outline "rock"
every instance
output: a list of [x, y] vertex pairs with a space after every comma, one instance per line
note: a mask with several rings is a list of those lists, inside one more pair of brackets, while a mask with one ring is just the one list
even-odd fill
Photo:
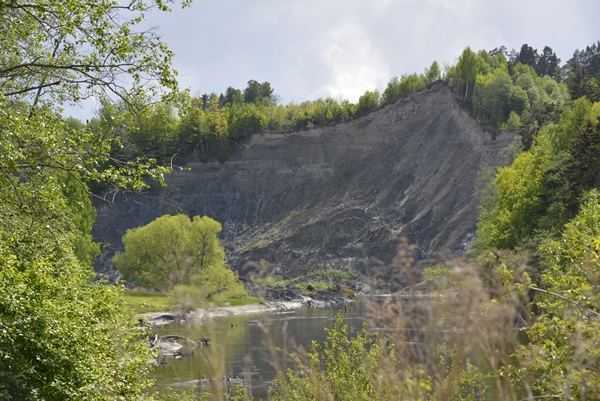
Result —
[[183, 347], [184, 346], [176, 342], [170, 342], [166, 341], [164, 342], [159, 342], [159, 343], [155, 345], [158, 350], [159, 355], [168, 356], [175, 356]]

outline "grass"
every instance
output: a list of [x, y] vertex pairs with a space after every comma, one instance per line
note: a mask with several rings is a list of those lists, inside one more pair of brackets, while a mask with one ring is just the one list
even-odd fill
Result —
[[[125, 306], [136, 313], [161, 312], [173, 311], [179, 307], [172, 293], [170, 292], [160, 292], [141, 290], [126, 290], [124, 297]], [[202, 305], [198, 305], [198, 307], [213, 306], [238, 306], [252, 304], [256, 304], [264, 302], [261, 298], [245, 296], [240, 298], [228, 297], [216, 297], [216, 299], [211, 300]]]
[[170, 293], [164, 293], [152, 291], [136, 290], [126, 290], [124, 296], [124, 302], [126, 307], [131, 309], [136, 313], [157, 312], [161, 312], [174, 310], [177, 306], [173, 298]]

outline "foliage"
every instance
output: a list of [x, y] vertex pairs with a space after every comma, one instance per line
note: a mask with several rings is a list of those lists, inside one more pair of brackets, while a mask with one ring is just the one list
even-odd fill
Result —
[[[447, 80], [456, 92], [456, 96], [460, 98], [467, 104], [473, 106], [473, 114], [484, 127], [495, 129], [508, 127], [515, 128], [524, 125], [526, 149], [528, 148], [540, 127], [549, 121], [557, 121], [558, 115], [569, 99], [567, 85], [559, 83], [552, 78], [556, 75], [550, 71], [558, 70], [559, 60], [549, 47], [544, 48], [544, 57], [538, 56], [536, 51], [525, 45], [521, 53], [514, 53], [508, 61], [505, 55], [506, 48], [495, 49], [489, 52], [483, 50], [477, 53], [468, 48], [464, 50], [456, 65], [447, 67]], [[527, 55], [528, 49], [532, 50], [531, 57]], [[527, 111], [535, 108], [535, 112]]]
[[369, 333], [365, 324], [359, 333], [352, 335], [348, 330], [348, 326], [342, 324], [342, 315], [338, 313], [334, 326], [329, 332], [328, 338], [321, 348], [316, 342], [303, 360], [297, 353], [289, 355], [297, 365], [297, 370], [290, 369], [279, 374], [270, 390], [271, 400], [322, 400], [326, 399], [345, 400], [399, 399], [408, 400], [437, 399], [462, 400], [479, 400], [484, 393], [483, 376], [473, 364], [465, 363], [464, 368], [459, 368], [457, 377], [449, 373], [458, 367], [456, 350], [451, 347], [439, 346], [436, 355], [440, 374], [429, 374], [425, 366], [406, 362], [404, 351], [407, 344], [402, 338], [398, 339], [390, 337], [379, 339], [376, 335]]
[[380, 95], [379, 91], [375, 90], [376, 91], [367, 91], [360, 97], [356, 107], [355, 115], [359, 116], [363, 116], [374, 110], [379, 107], [380, 101]]
[[528, 100], [523, 91], [513, 85], [512, 81], [505, 66], [502, 66], [491, 72], [485, 75], [477, 74], [476, 81], [476, 85], [473, 102], [478, 111], [477, 114], [478, 119], [488, 125], [494, 127], [498, 126], [507, 120], [511, 112], [515, 112], [519, 116], [525, 108], [529, 106]]
[[462, 53], [456, 66], [453, 78], [456, 86], [460, 93], [464, 87], [464, 94], [463, 101], [467, 102], [470, 98], [472, 94], [475, 81], [478, 73], [483, 64], [481, 58], [468, 47]]
[[365, 92], [356, 104], [340, 99], [330, 97], [297, 103], [292, 102], [287, 105], [278, 105], [276, 96], [270, 83], [251, 80], [243, 91], [229, 86], [223, 95], [214, 93], [195, 96], [184, 94], [178, 97], [170, 96], [165, 101], [146, 106], [141, 114], [132, 112], [125, 104], [115, 106], [110, 102], [104, 105], [88, 125], [94, 131], [110, 138], [119, 138], [123, 146], [112, 149], [114, 153], [129, 159], [141, 156], [154, 158], [163, 163], [185, 161], [194, 156], [204, 160], [214, 156], [223, 162], [236, 149], [237, 145], [255, 134], [270, 131], [288, 132], [314, 126], [326, 126], [352, 120], [365, 115], [385, 104], [393, 102], [401, 96], [421, 89], [439, 78], [441, 74], [439, 64], [434, 61], [424, 74], [411, 74], [393, 78], [382, 95], [377, 90]]
[[[592, 103], [583, 97], [563, 112], [558, 123], [542, 126], [530, 150], [520, 154], [510, 166], [499, 169], [493, 183], [487, 186], [480, 210], [475, 250], [483, 274], [498, 301], [511, 303], [524, 311], [535, 311], [535, 316], [524, 313], [522, 320], [528, 339], [513, 354], [514, 362], [502, 369], [516, 386], [524, 388], [529, 398], [596, 399], [600, 396], [599, 370], [600, 354], [597, 334], [600, 327], [599, 259], [600, 249], [600, 183], [599, 179], [600, 103]], [[530, 67], [517, 67], [515, 74], [520, 85], [532, 96], [538, 96], [527, 82], [531, 82]], [[507, 258], [508, 249], [514, 250], [513, 256]], [[498, 247], [501, 251], [490, 251], [489, 247]]]
[[499, 168], [494, 184], [495, 190], [489, 192], [489, 196], [482, 201], [477, 232], [476, 251], [482, 251], [490, 247], [506, 248], [511, 249], [523, 243], [527, 238], [531, 238], [537, 230], [558, 230], [578, 212], [579, 200], [583, 193], [600, 185], [597, 176], [600, 161], [598, 154], [600, 103], [592, 104], [585, 99], [578, 99], [572, 108], [564, 112], [559, 123], [544, 127], [539, 133], [531, 150], [520, 154], [509, 167]]
[[146, 286], [170, 289], [175, 288], [175, 294], [182, 294], [177, 298], [204, 299], [210, 298], [216, 294], [223, 293], [239, 297], [247, 294], [245, 288], [239, 281], [236, 274], [226, 266], [224, 249], [217, 237], [222, 225], [207, 216], [195, 216], [192, 220], [186, 215], [178, 215], [165, 215], [144, 226], [128, 230], [122, 239], [126, 251], [115, 254], [114, 261], [115, 265], [122, 273], [126, 279]]
[[541, 77], [548, 76], [552, 78], [556, 77], [560, 62], [560, 58], [557, 57], [555, 52], [548, 46], [545, 46], [540, 56], [537, 50], [526, 44], [523, 44], [519, 52], [514, 54], [510, 61], [512, 65], [520, 64], [529, 66], [535, 70], [536, 74]]
[[491, 198], [482, 200], [477, 228], [477, 234], [475, 244], [476, 251], [480, 252], [490, 247], [513, 248], [518, 244], [528, 235], [532, 234], [534, 227], [534, 223], [529, 217], [538, 212], [542, 187], [542, 163], [529, 152], [523, 152], [514, 162], [512, 166], [500, 168], [495, 179], [495, 191], [489, 191]]
[[591, 101], [600, 101], [600, 41], [587, 47], [583, 50], [575, 50], [572, 58], [567, 62], [568, 70], [568, 76], [567, 76], [569, 91], [573, 99], [577, 99], [584, 96]]
[[[34, 107], [42, 97], [49, 97], [59, 102], [76, 102], [101, 92], [116, 96], [130, 102], [158, 93], [162, 89], [177, 89], [176, 72], [170, 67], [173, 54], [155, 34], [145, 31], [137, 32], [136, 27], [144, 20], [143, 13], [155, 7], [165, 11], [169, 2], [157, 1], [135, 1], [123, 6], [112, 0], [101, 0], [91, 3], [81, 0], [70, 0], [66, 2], [54, 0], [4, 1], [0, 10], [0, 23], [2, 33], [0, 67], [0, 92], [3, 96], [31, 101]], [[127, 76], [130, 84], [124, 86], [122, 76]]]
[[[440, 65], [435, 61], [421, 74], [405, 74], [391, 79], [381, 94], [377, 90], [365, 92], [356, 104], [340, 99], [328, 98], [283, 105], [277, 103], [277, 96], [269, 82], [248, 81], [248, 86], [242, 90], [231, 87], [219, 95], [215, 93], [181, 97], [169, 96], [165, 104], [150, 105], [145, 110], [147, 123], [131, 118], [127, 107], [100, 110], [98, 117], [90, 122], [89, 126], [109, 137], [120, 137], [124, 148], [112, 150], [127, 157], [147, 156], [155, 158], [163, 163], [184, 162], [196, 156], [203, 160], [215, 157], [224, 162], [239, 144], [254, 134], [270, 131], [287, 132], [317, 126], [326, 126], [358, 118], [409, 93], [420, 90], [441, 77]], [[468, 47], [463, 52], [455, 65], [447, 66], [444, 78], [455, 89], [457, 96], [470, 106], [479, 122], [487, 128], [522, 128], [525, 150], [530, 147], [540, 128], [549, 122], [555, 122], [569, 100], [569, 91], [575, 99], [584, 93], [594, 101], [596, 83], [583, 67], [558, 67], [560, 61], [550, 47], [546, 46], [540, 56], [536, 50], [525, 44], [519, 52], [513, 51], [507, 61], [506, 48], [475, 52]], [[585, 55], [572, 59], [591, 66], [595, 57]], [[173, 117], [176, 110], [178, 118]], [[155, 135], [162, 130], [163, 134]]]
[[[150, 356], [146, 346], [139, 339], [138, 334], [133, 328], [133, 321], [123, 308], [121, 288], [91, 283], [92, 270], [81, 263], [72, 250], [72, 233], [62, 233], [50, 225], [60, 222], [46, 218], [41, 221], [28, 220], [25, 216], [3, 202], [0, 208], [3, 217], [0, 233], [0, 312], [0, 398], [24, 400], [35, 399], [84, 399], [95, 400], [140, 398], [149, 382], [143, 378], [148, 369], [146, 361]], [[40, 199], [46, 200], [39, 191]], [[59, 203], [53, 200], [58, 208]]]
[[122, 145], [118, 136], [106, 137], [73, 119], [63, 120], [58, 105], [65, 102], [75, 103], [90, 96], [103, 94], [119, 98], [131, 108], [150, 102], [158, 95], [171, 96], [177, 92], [177, 83], [170, 62], [173, 55], [156, 36], [148, 32], [138, 32], [135, 26], [143, 20], [143, 13], [153, 8], [167, 10], [167, 1], [135, 1], [123, 6], [111, 0], [92, 2], [78, 0], [58, 1], [17, 1], [3, 2], [0, 9], [0, 177], [0, 398], [19, 400], [130, 400], [154, 398], [145, 391], [152, 383], [144, 377], [150, 353], [133, 326], [134, 321], [122, 305], [122, 289], [91, 282], [94, 276], [90, 263], [99, 248], [91, 242], [90, 229], [95, 216], [88, 195], [88, 184], [97, 183], [117, 189], [139, 189], [146, 186], [145, 178], [162, 181], [162, 175], [168, 169], [155, 167], [153, 161], [143, 161], [133, 157], [123, 162], [110, 152]]
[[597, 334], [600, 327], [600, 294], [597, 285], [600, 274], [598, 255], [600, 251], [600, 193], [594, 189], [587, 196], [578, 215], [565, 225], [559, 238], [548, 236], [541, 240], [538, 251], [542, 259], [541, 288], [535, 287], [537, 294], [535, 301], [539, 314], [534, 324], [527, 328], [529, 341], [518, 349], [515, 355], [519, 363], [509, 370], [515, 381], [540, 396], [582, 400], [587, 399], [597, 399], [600, 395], [599, 369], [600, 351], [597, 340]]
[[169, 294], [155, 291], [135, 290], [125, 290], [124, 295], [123, 304], [125, 308], [129, 308], [133, 313], [137, 314], [149, 312], [169, 311], [173, 310], [176, 306]]
[[461, 288], [462, 277], [449, 266], [443, 264], [439, 264], [434, 266], [428, 267], [423, 270], [423, 279], [430, 280], [435, 284], [437, 292], [443, 292], [450, 291], [455, 292]]

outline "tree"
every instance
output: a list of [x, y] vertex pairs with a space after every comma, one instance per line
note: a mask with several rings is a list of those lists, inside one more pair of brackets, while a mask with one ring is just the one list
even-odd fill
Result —
[[481, 62], [478, 56], [468, 46], [459, 58], [459, 62], [457, 63], [456, 68], [458, 75], [458, 83], [460, 86], [465, 88], [463, 101], [467, 102], [471, 94], [469, 90], [473, 91], [474, 84], [480, 63]]
[[246, 103], [253, 103], [259, 99], [260, 93], [260, 85], [258, 81], [254, 80], [249, 80], [247, 86], [244, 90], [244, 98]]
[[[477, 118], [484, 124], [493, 128], [497, 128], [508, 119], [511, 111], [511, 104], [515, 90], [510, 77], [505, 66], [503, 66], [488, 74], [484, 75], [481, 74], [477, 75], [473, 99], [474, 106], [477, 108]], [[519, 114], [522, 110], [517, 111]]]
[[266, 82], [261, 83], [259, 89], [259, 95], [258, 99], [266, 105], [276, 104], [275, 103], [274, 90], [271, 86], [271, 85], [268, 81], [264, 81]]
[[531, 66], [531, 67], [536, 68], [538, 64], [539, 54], [538, 56], [537, 50], [526, 44], [523, 44], [519, 53], [515, 60], [515, 64], [518, 63]]
[[437, 61], [434, 60], [431, 65], [430, 67], [425, 70], [425, 77], [427, 81], [428, 85], [429, 84], [439, 79], [441, 75], [441, 70]]
[[225, 103], [220, 106], [228, 105], [232, 105], [235, 103], [239, 103], [243, 102], [243, 95], [241, 91], [230, 86], [226, 89], [224, 102]]
[[579, 213], [562, 229], [559, 237], [545, 236], [537, 249], [542, 261], [541, 286], [536, 292], [539, 296], [535, 300], [539, 315], [534, 324], [527, 328], [528, 343], [520, 347], [516, 353], [517, 366], [510, 370], [515, 379], [532, 386], [536, 395], [556, 398], [584, 400], [600, 398], [600, 348], [598, 344], [600, 297], [597, 284], [600, 248], [600, 192], [592, 189], [583, 199]]
[[[49, 97], [58, 102], [75, 102], [94, 95], [99, 91], [130, 101], [156, 94], [164, 88], [171, 90], [177, 87], [176, 74], [170, 66], [173, 54], [153, 31], [136, 31], [136, 25], [143, 21], [143, 13], [155, 7], [166, 12], [168, 1], [133, 1], [124, 5], [112, 0], [98, 0], [92, 5], [84, 0], [71, 0], [67, 2], [55, 0], [16, 0], [3, 3], [0, 7], [0, 24], [2, 31], [0, 70], [0, 93], [6, 96], [31, 100], [34, 106], [42, 97]], [[127, 85], [118, 77], [127, 75]]]
[[594, 188], [600, 188], [600, 180], [597, 175], [600, 168], [600, 116], [600, 103], [591, 104], [586, 98], [575, 101], [573, 107], [563, 112], [559, 124], [549, 124], [541, 129], [530, 150], [520, 154], [510, 166], [500, 168], [496, 176], [491, 198], [481, 201], [488, 206], [480, 211], [476, 242], [477, 251], [483, 251], [490, 247], [512, 249], [523, 244], [524, 240], [529, 239], [538, 231], [556, 232], [578, 213], [581, 195]]
[[175, 216], [165, 215], [144, 226], [128, 230], [123, 238], [125, 251], [114, 256], [115, 266], [121, 271], [126, 279], [141, 285], [171, 289], [180, 285], [196, 285], [200, 287], [213, 285], [216, 278], [221, 281], [214, 293], [226, 291], [241, 285], [232, 271], [226, 267], [224, 249], [217, 236], [221, 229], [221, 224], [206, 216], [195, 216], [192, 221], [187, 215], [180, 214]]
[[580, 66], [586, 69], [587, 73], [591, 76], [597, 75], [600, 71], [600, 40], [598, 42], [586, 47], [584, 50], [575, 50], [573, 56], [567, 63], [573, 67]]
[[176, 75], [171, 66], [172, 53], [152, 32], [137, 32], [135, 25], [142, 21], [144, 12], [154, 8], [166, 10], [168, 1], [134, 1], [123, 6], [114, 1], [52, 0], [16, 0], [0, 3], [0, 207], [0, 398], [8, 400], [102, 400], [156, 398], [144, 392], [151, 384], [144, 376], [150, 354], [131, 318], [123, 309], [121, 288], [91, 282], [94, 276], [90, 261], [95, 250], [88, 232], [93, 218], [87, 183], [99, 182], [117, 189], [139, 189], [146, 186], [144, 178], [149, 177], [161, 181], [166, 169], [154, 167], [151, 161], [120, 161], [110, 152], [121, 145], [119, 136], [107, 137], [61, 118], [59, 104], [67, 102], [75, 103], [88, 96], [106, 94], [106, 99], [117, 98], [131, 108], [150, 102], [159, 94], [169, 97], [177, 93]]
[[243, 93], [244, 97], [246, 103], [252, 103], [259, 102], [263, 103], [267, 105], [275, 104], [275, 97], [273, 93], [275, 91], [271, 88], [271, 84], [267, 81], [260, 83], [255, 80], [249, 80], [246, 88]]
[[549, 76], [555, 79], [557, 69], [560, 67], [560, 58], [558, 58], [551, 48], [546, 45], [543, 50], [542, 54], [539, 58], [537, 66], [536, 71], [539, 76]]
[[376, 91], [367, 91], [360, 97], [358, 102], [356, 106], [356, 112], [355, 112], [357, 116], [363, 116], [376, 109], [379, 105], [380, 99], [381, 97], [379, 91], [375, 90]]

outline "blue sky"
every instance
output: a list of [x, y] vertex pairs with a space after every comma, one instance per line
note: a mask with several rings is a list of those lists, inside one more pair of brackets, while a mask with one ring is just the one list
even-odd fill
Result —
[[[392, 77], [415, 72], [420, 73], [436, 59], [441, 65], [454, 62], [467, 45], [474, 50], [490, 49], [503, 45], [510, 49], [519, 49], [524, 42], [541, 51], [545, 45], [550, 46], [565, 63], [575, 51], [600, 40], [600, 1], [594, 0], [396, 0], [195, 0], [190, 7], [182, 10], [175, 5], [169, 14], [155, 12], [147, 16], [147, 26], [153, 26], [176, 54], [174, 66], [179, 71], [181, 87], [189, 87], [193, 94], [214, 92], [221, 93], [229, 86], [243, 89], [250, 79], [270, 82], [284, 104], [330, 96], [346, 98], [354, 102], [365, 90], [383, 89]], [[94, 103], [89, 100], [82, 108], [67, 107], [65, 112], [84, 120], [93, 115]]]

